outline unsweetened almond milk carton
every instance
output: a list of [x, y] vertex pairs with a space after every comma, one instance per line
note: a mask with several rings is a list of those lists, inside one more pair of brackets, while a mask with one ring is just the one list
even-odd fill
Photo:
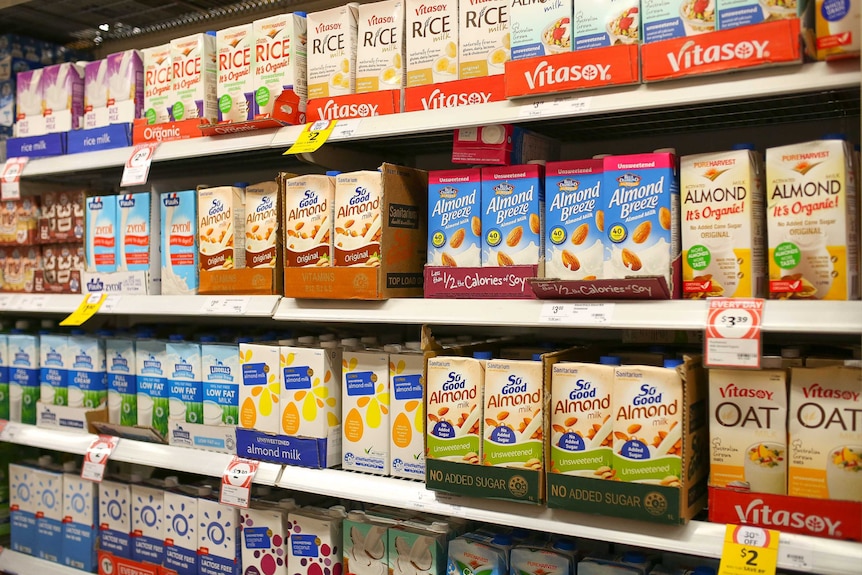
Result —
[[429, 173], [428, 265], [460, 267], [479, 267], [481, 263], [481, 173], [479, 169], [433, 171]]
[[482, 230], [483, 236], [482, 267], [501, 267], [515, 265], [534, 265], [542, 263], [543, 254], [542, 214], [544, 210], [543, 166], [536, 164], [482, 168]]

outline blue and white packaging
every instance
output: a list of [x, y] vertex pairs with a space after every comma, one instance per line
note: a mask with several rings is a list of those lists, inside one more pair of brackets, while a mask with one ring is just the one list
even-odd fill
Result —
[[107, 402], [107, 381], [104, 339], [97, 337], [74, 334], [68, 337], [68, 353], [70, 357], [71, 364], [68, 374], [68, 405], [72, 407], [83, 407], [89, 409], [99, 409]]
[[481, 173], [479, 169], [433, 171], [429, 173], [428, 224], [428, 265], [442, 266], [477, 267], [481, 266]]
[[98, 509], [97, 500], [98, 484], [91, 481], [82, 479], [79, 474], [66, 473], [63, 478], [63, 539], [61, 551], [61, 561], [64, 565], [88, 572], [96, 572], [97, 564], [97, 547], [98, 537], [97, 514]]
[[137, 405], [138, 425], [153, 428], [163, 435], [167, 435], [167, 425], [169, 413], [169, 390], [167, 377], [166, 348], [166, 342], [157, 340], [137, 340], [136, 345], [136, 365]]
[[166, 295], [192, 295], [197, 293], [199, 284], [197, 212], [197, 198], [195, 189], [185, 191], [162, 193], [160, 205], [161, 237], [161, 261], [162, 293]]
[[[795, 7], [785, 8], [777, 2], [769, 9], [770, 3], [765, 0], [715, 0], [716, 6], [716, 29], [723, 30], [760, 23], [768, 19], [776, 19], [789, 17], [779, 13], [788, 13], [795, 17], [797, 12]], [[773, 10], [774, 14], [767, 10]]]
[[94, 196], [86, 199], [85, 221], [86, 237], [86, 271], [105, 273], [116, 271], [119, 260], [118, 253], [119, 244], [117, 230], [117, 203], [114, 196]]
[[108, 412], [110, 423], [126, 426], [132, 426], [137, 425], [137, 398], [135, 342], [131, 339], [109, 338], [106, 342], [105, 354], [106, 358]]
[[576, 0], [574, 4], [574, 25], [573, 29], [574, 51], [624, 44], [638, 44], [640, 32], [640, 0]]
[[716, 29], [716, 8], [717, 0], [650, 0], [644, 2], [641, 12], [644, 44], [675, 38], [691, 36], [710, 32]]
[[40, 359], [39, 366], [40, 400], [43, 404], [52, 405], [68, 405], [67, 399], [68, 369], [70, 365], [68, 350], [68, 339], [66, 335], [52, 334], [42, 334], [40, 338]]
[[149, 192], [131, 194], [117, 195], [117, 216], [119, 236], [119, 256], [118, 267], [119, 271], [143, 271], [160, 276], [159, 253], [160, 248], [159, 235], [159, 210], [156, 204], [157, 194]]
[[98, 503], [98, 514], [99, 544], [101, 549], [108, 551], [116, 556], [128, 559], [132, 559], [131, 534], [132, 530], [131, 515], [131, 486], [125, 483], [103, 480], [99, 486]]
[[198, 575], [199, 571], [198, 562], [198, 533], [200, 520], [198, 507], [199, 497], [209, 495], [210, 489], [205, 487], [182, 486], [173, 491], [165, 491], [164, 496], [165, 520], [165, 553], [164, 566], [174, 570], [179, 575]]
[[36, 405], [40, 398], [39, 347], [39, 336], [17, 333], [13, 333], [8, 336], [8, 345], [10, 360], [9, 379], [10, 383], [9, 396], [10, 421], [32, 424], [36, 424]]
[[482, 267], [502, 267], [514, 265], [539, 265], [544, 257], [542, 218], [544, 207], [543, 166], [535, 164], [481, 168], [482, 180]]
[[165, 491], [160, 488], [141, 485], [131, 485], [132, 507], [131, 516], [132, 548], [132, 559], [138, 561], [147, 561], [159, 565], [163, 564], [165, 553], [165, 534], [164, 521], [165, 517], [164, 500]]
[[238, 424], [240, 367], [238, 346], [233, 344], [203, 343], [201, 349], [204, 425], [223, 425], [234, 426]]
[[9, 481], [10, 493], [9, 497], [10, 509], [11, 536], [10, 547], [15, 551], [34, 556], [37, 537], [36, 532], [36, 490], [34, 469], [28, 466], [16, 464], [9, 464]]
[[60, 563], [63, 534], [63, 472], [44, 469], [34, 469], [34, 482], [36, 490], [36, 526], [37, 538], [35, 544], [35, 555], [42, 559]]
[[9, 420], [9, 367], [8, 344], [7, 336], [4, 334], [0, 334], [0, 419]]
[[193, 342], [171, 341], [166, 344], [167, 373], [169, 390], [169, 420], [192, 423], [203, 424], [203, 387], [201, 373], [201, 345]]
[[213, 499], [201, 498], [198, 502], [197, 521], [197, 549], [199, 556], [199, 575], [237, 575], [241, 574], [240, 551], [240, 530], [239, 509], [236, 507], [224, 505]]

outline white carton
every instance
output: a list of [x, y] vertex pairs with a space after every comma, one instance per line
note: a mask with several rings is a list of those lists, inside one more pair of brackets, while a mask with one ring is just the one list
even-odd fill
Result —
[[159, 222], [160, 210], [158, 206], [158, 194], [151, 192], [117, 195], [117, 213], [119, 237], [119, 252], [118, 271], [139, 271], [148, 272], [152, 276], [160, 277], [160, 241], [159, 237], [160, 227]]
[[240, 511], [237, 507], [222, 505], [217, 501], [206, 498], [199, 498], [197, 504], [197, 523], [199, 527], [197, 531], [197, 549], [199, 553], [199, 563], [198, 567], [200, 575], [239, 575], [240, 543]]
[[391, 353], [389, 358], [390, 396], [391, 443], [390, 447], [392, 464], [391, 476], [420, 480], [425, 480], [425, 418], [424, 399], [425, 395], [424, 364], [424, 355], [419, 351], [411, 353]]
[[422, 0], [405, 0], [406, 20], [406, 87], [426, 85], [454, 80], [458, 80], [458, 0], [442, 0], [431, 5]]
[[197, 193], [195, 190], [161, 193], [160, 216], [161, 228], [161, 265], [162, 295], [192, 295], [197, 294], [199, 283], [198, 240]]
[[137, 561], [147, 561], [159, 565], [163, 564], [165, 553], [165, 504], [164, 499], [165, 491], [159, 488], [135, 484], [131, 486], [131, 532], [135, 535], [132, 539], [132, 558]]
[[108, 63], [106, 59], [86, 63], [84, 74], [84, 116], [83, 129], [90, 129], [109, 125], [108, 116], [108, 88], [107, 77]]
[[[197, 489], [190, 486], [184, 486], [176, 491], [164, 491], [164, 532], [165, 540], [171, 543], [165, 546], [164, 566], [184, 575], [196, 574], [199, 572], [198, 541], [202, 522], [200, 518], [199, 500], [196, 493]], [[209, 488], [201, 488], [201, 495], [209, 492]]]
[[[287, 512], [276, 507], [256, 508], [254, 507], [240, 510], [241, 538], [241, 564], [245, 573], [270, 573], [274, 575], [288, 575], [288, 556], [290, 547], [289, 538], [293, 537], [288, 527]], [[268, 565], [267, 569], [262, 568], [264, 564]]]
[[400, 89], [403, 85], [405, 77], [403, 62], [405, 45], [404, 4], [403, 0], [383, 0], [385, 1], [359, 5], [358, 11], [358, 41], [356, 67], [356, 93], [374, 92], [380, 90]]
[[342, 365], [342, 353], [339, 348], [319, 349], [304, 347], [285, 347], [280, 348], [280, 363], [283, 383], [280, 396], [281, 422], [279, 433], [289, 436], [319, 439], [327, 439], [330, 446], [337, 445], [341, 439], [341, 412], [342, 392], [341, 387]]
[[240, 376], [239, 353], [237, 345], [227, 344], [203, 343], [201, 347], [201, 361], [202, 365], [204, 424], [209, 425], [238, 425]]
[[357, 36], [357, 21], [358, 3], [348, 3], [346, 5], [319, 12], [308, 14], [308, 99], [351, 94], [355, 92]]
[[141, 52], [137, 50], [127, 50], [122, 52], [108, 55], [106, 59], [107, 63], [107, 75], [108, 97], [107, 109], [108, 113], [108, 120], [109, 124], [124, 123], [130, 123], [141, 116], [144, 100], [143, 62]]
[[41, 82], [42, 68], [34, 70], [17, 73], [16, 86], [16, 121], [15, 125], [16, 135], [20, 137], [43, 135], [47, 133], [43, 111], [43, 95]]
[[88, 572], [96, 571], [97, 564], [97, 543], [99, 539], [99, 525], [97, 521], [98, 503], [98, 485], [91, 481], [82, 479], [79, 474], [66, 473], [63, 478], [63, 540], [61, 550], [61, 561], [64, 565]]
[[219, 121], [242, 122], [253, 118], [253, 108], [252, 101], [254, 96], [253, 79], [253, 55], [252, 51], [253, 29], [252, 24], [244, 24], [217, 31], [216, 37], [216, 47], [218, 58], [218, 77], [217, 92]]
[[307, 41], [306, 18], [303, 14], [295, 13], [274, 16], [257, 20], [253, 23], [254, 45], [253, 70], [254, 106], [254, 116], [273, 114], [275, 103], [284, 90], [291, 90], [300, 98], [300, 110], [304, 112], [307, 95]]
[[372, 351], [356, 351], [344, 350], [343, 355], [343, 385], [342, 390], [343, 468], [381, 475], [389, 475], [391, 464], [390, 441], [390, 391], [388, 354]]
[[191, 118], [202, 118], [214, 123], [218, 118], [217, 95], [217, 84], [218, 68], [216, 58], [216, 39], [214, 35], [200, 33], [171, 40], [172, 83], [173, 87], [172, 94], [174, 99], [170, 109], [172, 120], [181, 120]]
[[110, 338], [105, 341], [106, 345], [105, 352], [106, 361], [108, 414], [110, 423], [131, 426], [137, 425], [137, 398], [135, 342], [131, 339], [119, 338]]
[[36, 532], [36, 495], [35, 476], [32, 467], [9, 463], [9, 491], [10, 525], [11, 537], [10, 546], [15, 551], [29, 555], [34, 555], [37, 537]]
[[169, 121], [171, 117], [171, 108], [175, 99], [173, 95], [173, 82], [170, 43], [142, 50], [144, 75], [144, 101], [142, 115], [150, 125]]
[[10, 421], [32, 424], [36, 424], [36, 405], [40, 398], [40, 378], [39, 365], [40, 349], [38, 336], [20, 333], [13, 333], [8, 336], [8, 346], [10, 358], [9, 379], [9, 407]]
[[132, 497], [130, 484], [105, 480], [99, 484], [98, 505], [98, 521], [100, 537], [100, 547], [116, 556], [132, 559], [131, 540], [132, 525], [131, 520], [131, 507]]
[[56, 563], [60, 561], [63, 533], [63, 472], [44, 469], [33, 469], [35, 490], [36, 537], [35, 548], [35, 556]]
[[44, 68], [40, 79], [43, 102], [43, 111], [45, 118], [45, 127], [46, 133], [66, 132], [81, 128], [84, 112], [84, 70], [75, 64], [65, 63]]
[[509, 0], [486, 0], [482, 2], [459, 1], [459, 54], [458, 58], [459, 70], [459, 79], [464, 79], [504, 74], [505, 70], [505, 62], [509, 60], [511, 40], [509, 18]]
[[117, 239], [117, 203], [115, 197], [109, 196], [93, 196], [86, 199], [85, 223], [86, 231], [86, 267], [89, 272], [116, 272], [119, 259], [119, 243]]
[[239, 392], [239, 425], [243, 428], [279, 434], [281, 412], [279, 408], [279, 401], [282, 382], [280, 364], [279, 347], [244, 343], [239, 345], [239, 355], [242, 380]]
[[137, 413], [138, 425], [146, 427], [152, 427], [163, 435], [167, 435], [167, 425], [169, 413], [169, 389], [167, 381], [166, 345], [165, 341], [138, 339], [136, 343], [136, 357]]
[[638, 44], [640, 32], [640, 0], [577, 0], [574, 4], [573, 46], [575, 51], [580, 50], [624, 44]]
[[169, 341], [166, 345], [167, 375], [169, 391], [169, 420], [199, 424], [204, 422], [203, 403], [203, 391], [200, 343], [177, 341]]
[[202, 189], [198, 191], [198, 212], [199, 224], [198, 228], [200, 260], [200, 270], [240, 269], [245, 267], [245, 196], [243, 188], [227, 186]]
[[643, 42], [648, 43], [675, 38], [697, 35], [714, 31], [716, 27], [716, 0], [653, 0], [644, 4], [642, 12]]
[[67, 336], [56, 334], [45, 334], [40, 336], [39, 376], [40, 390], [40, 401], [47, 405], [67, 405], [68, 380], [71, 363], [69, 355]]
[[250, 268], [276, 268], [278, 260], [279, 197], [279, 188], [276, 181], [272, 180], [248, 186], [245, 191], [245, 203], [246, 213], [245, 226], [246, 266]]
[[[288, 519], [292, 532], [288, 541], [288, 562], [292, 575], [313, 575], [325, 568], [327, 562], [338, 565], [342, 564], [343, 557], [342, 524], [345, 515], [343, 508], [319, 509], [309, 507], [289, 513]], [[326, 553], [327, 548], [331, 553]]]
[[285, 179], [283, 184], [284, 238], [284, 266], [289, 267], [329, 267], [333, 265], [333, 249], [335, 202], [335, 177], [311, 174]]
[[572, 0], [560, 0], [539, 5], [531, 3], [512, 2], [509, 13], [511, 41], [511, 58], [515, 60], [572, 51], [572, 30], [573, 4]]
[[68, 339], [68, 352], [70, 365], [68, 373], [68, 406], [73, 407], [83, 407], [89, 409], [98, 409], [104, 407], [107, 399], [107, 385], [105, 343], [102, 338], [73, 333]]

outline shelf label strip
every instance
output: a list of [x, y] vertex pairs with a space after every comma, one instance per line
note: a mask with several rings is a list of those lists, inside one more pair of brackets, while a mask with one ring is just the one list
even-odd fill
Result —
[[575, 325], [586, 326], [606, 324], [612, 321], [614, 312], [615, 304], [611, 303], [543, 303], [538, 322], [542, 324], [565, 325]]

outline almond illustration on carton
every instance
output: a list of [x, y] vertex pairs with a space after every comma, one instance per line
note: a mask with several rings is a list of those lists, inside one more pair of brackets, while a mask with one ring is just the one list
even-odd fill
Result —
[[538, 214], [531, 214], [529, 220], [529, 225], [530, 229], [533, 234], [540, 234], [540, 220]]
[[583, 244], [587, 237], [589, 232], [589, 225], [585, 223], [577, 227], [572, 234], [571, 242], [575, 245], [579, 245]]
[[441, 256], [441, 262], [443, 266], [452, 267], [457, 267], [457, 263], [455, 259], [450, 255], [444, 251]]
[[510, 266], [514, 265], [514, 261], [506, 254], [502, 252], [498, 252], [497, 257], [497, 261], [499, 266]]
[[659, 222], [662, 228], [666, 230], [670, 230], [671, 226], [671, 213], [669, 209], [665, 207], [661, 207], [659, 211]]
[[651, 232], [651, 225], [650, 221], [644, 221], [636, 227], [633, 233], [632, 238], [632, 242], [639, 244], [644, 243], [648, 238]]
[[563, 265], [567, 268], [572, 271], [577, 271], [580, 267], [580, 263], [577, 257], [573, 254], [567, 250], [563, 250], [561, 256]]
[[506, 241], [506, 245], [510, 247], [514, 247], [518, 245], [523, 235], [523, 230], [522, 226], [517, 226], [511, 230], [507, 236]]
[[599, 232], [604, 232], [604, 214], [602, 210], [596, 210], [595, 216], [596, 226]]
[[455, 249], [459, 248], [462, 244], [465, 238], [466, 234], [464, 228], [458, 228], [452, 236], [449, 243], [451, 248]]
[[477, 216], [473, 216], [471, 220], [471, 230], [477, 237], [481, 235], [481, 219]]
[[624, 266], [632, 271], [639, 271], [642, 267], [642, 263], [639, 257], [633, 252], [627, 249], [623, 249], [621, 254], [622, 262]]

